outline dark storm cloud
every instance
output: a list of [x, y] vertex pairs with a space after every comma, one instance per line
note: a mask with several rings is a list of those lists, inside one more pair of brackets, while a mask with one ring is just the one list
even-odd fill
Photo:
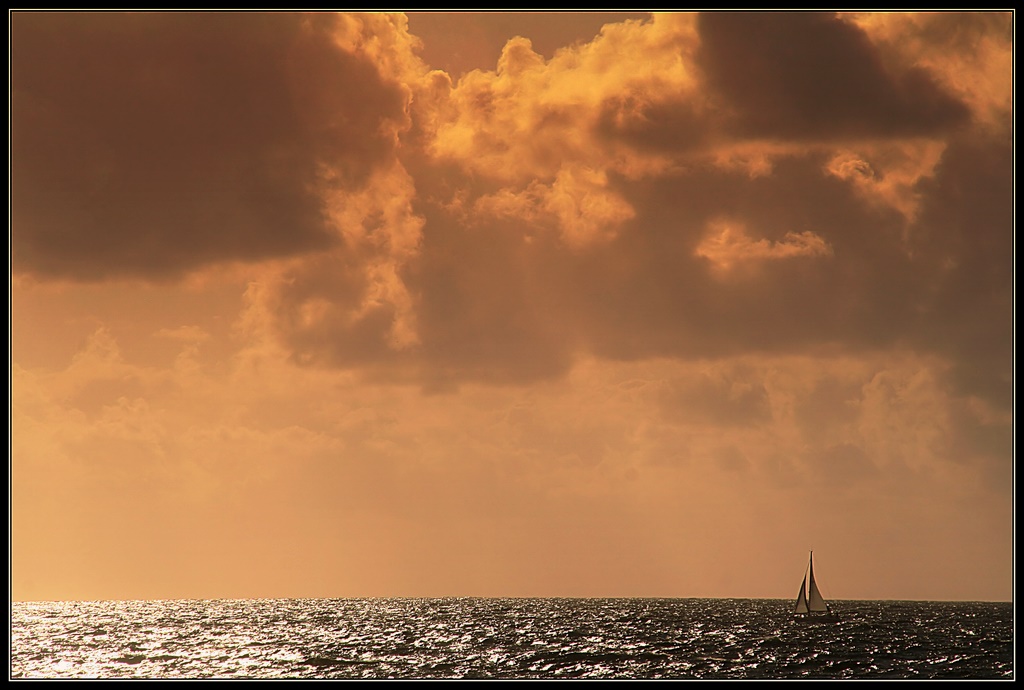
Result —
[[[307, 260], [300, 271], [289, 275], [277, 288], [273, 305], [281, 331], [299, 362], [342, 367], [362, 366], [370, 377], [412, 376], [431, 389], [442, 389], [466, 380], [506, 383], [553, 378], [568, 369], [572, 348], [571, 333], [564, 330], [555, 301], [565, 297], [552, 283], [555, 266], [548, 264], [553, 247], [537, 248], [525, 245], [516, 223], [499, 221], [485, 228], [466, 224], [459, 214], [426, 202], [416, 207], [426, 220], [420, 252], [400, 274], [416, 298], [416, 320], [421, 343], [406, 351], [388, 347], [389, 332], [396, 317], [394, 306], [383, 301], [354, 318], [368, 287], [358, 262], [343, 263], [334, 258]], [[303, 319], [305, 305], [318, 303], [332, 305], [315, 319]]]
[[[571, 312], [600, 354], [623, 359], [652, 356], [713, 357], [754, 351], [775, 353], [840, 342], [859, 348], [891, 344], [914, 307], [904, 298], [915, 283], [913, 268], [900, 247], [901, 221], [893, 214], [876, 211], [861, 202], [850, 187], [822, 173], [825, 157], [813, 154], [779, 161], [772, 175], [752, 179], [745, 174], [708, 167], [641, 184], [623, 183], [624, 194], [637, 208], [637, 216], [605, 252], [591, 252], [572, 263], [574, 292]], [[813, 232], [834, 249], [834, 256], [756, 262], [731, 274], [718, 276], [710, 262], [694, 253], [711, 222], [722, 215], [744, 222], [752, 236], [778, 242], [789, 232]]]
[[911, 67], [894, 73], [887, 70], [872, 44], [859, 28], [828, 13], [792, 12], [702, 12], [697, 23], [702, 43], [696, 57], [711, 90], [721, 96], [723, 111], [728, 113], [735, 132], [751, 136], [803, 139], [842, 137], [884, 137], [930, 135], [968, 122], [969, 112], [965, 105], [939, 87], [926, 71]]
[[[828, 154], [810, 153], [778, 160], [772, 175], [757, 177], [708, 165], [654, 180], [613, 180], [610, 186], [630, 201], [637, 213], [611, 242], [576, 252], [562, 244], [551, 222], [479, 217], [469, 221], [464, 211], [425, 201], [416, 205], [425, 221], [418, 253], [400, 272], [415, 301], [419, 346], [397, 353], [385, 345], [394, 313], [385, 303], [356, 322], [346, 316], [360, 304], [359, 262], [344, 270], [328, 261], [317, 271], [296, 276], [281, 287], [278, 308], [289, 326], [285, 334], [301, 359], [338, 366], [366, 365], [401, 366], [433, 387], [470, 380], [513, 382], [556, 377], [567, 370], [579, 349], [621, 361], [657, 357], [697, 358], [824, 351], [869, 351], [906, 345], [953, 358], [967, 388], [989, 387], [982, 397], [1003, 396], [1010, 390], [1001, 377], [1009, 346], [1010, 206], [1005, 197], [1005, 152], [955, 145], [934, 184], [923, 186], [925, 213], [908, 231], [904, 217], [893, 210], [864, 203], [854, 187], [826, 172]], [[780, 242], [791, 232], [812, 232], [833, 250], [831, 255], [755, 261], [723, 274], [696, 252], [715, 219], [724, 216], [746, 224], [748, 234], [759, 241]], [[338, 304], [336, 316], [301, 327], [303, 306], [312, 298]], [[722, 404], [721, 418], [730, 404], [753, 420], [761, 398], [749, 391]], [[453, 180], [437, 175], [419, 190], [427, 197]]]
[[1013, 34], [1012, 14], [1004, 11], [978, 11], [976, 12], [938, 12], [929, 14], [928, 21], [920, 30], [920, 38], [929, 43], [942, 46], [947, 50], [959, 54], [976, 55], [988, 37], [1012, 42]]
[[[523, 381], [554, 377], [566, 371], [579, 348], [619, 360], [656, 356], [711, 357], [752, 352], [780, 352], [846, 340], [862, 345], [889, 344], [913, 307], [892, 295], [903, 295], [910, 280], [907, 260], [898, 249], [900, 229], [897, 217], [880, 218], [857, 199], [850, 187], [822, 172], [824, 157], [812, 156], [780, 162], [776, 176], [756, 178], [711, 167], [658, 180], [615, 183], [638, 210], [613, 242], [575, 252], [560, 242], [554, 225], [508, 218], [467, 218], [463, 211], [425, 202], [417, 206], [425, 221], [419, 252], [401, 274], [415, 296], [420, 345], [410, 352], [393, 352], [385, 345], [392, 313], [386, 304], [363, 320], [353, 321], [346, 315], [358, 307], [360, 291], [346, 277], [358, 269], [325, 264], [321, 270], [290, 278], [280, 289], [279, 308], [288, 324], [287, 337], [302, 359], [335, 365], [412, 362], [438, 379], [433, 385], [464, 380]], [[748, 279], [720, 281], [707, 260], [694, 255], [710, 221], [723, 213], [752, 221], [752, 234], [778, 241], [791, 231], [813, 230], [843, 253], [835, 258], [801, 258], [764, 264]], [[317, 298], [339, 304], [335, 317], [301, 326], [303, 305]], [[421, 190], [429, 199], [431, 189], [445, 185], [438, 176]]]
[[84, 280], [116, 276], [170, 277], [213, 261], [289, 255], [327, 246], [332, 242], [322, 204], [324, 165], [329, 166], [339, 186], [358, 187], [393, 145], [382, 123], [403, 117], [403, 95], [396, 85], [383, 83], [375, 67], [362, 57], [339, 50], [331, 40], [332, 16], [277, 13], [18, 13], [11, 20], [11, 240], [14, 271]]
[[[638, 67], [609, 76], [619, 89], [585, 89], [564, 104], [551, 92], [585, 63], [568, 53], [548, 63], [530, 58], [519, 72], [476, 74], [468, 95], [437, 79], [411, 106], [420, 127], [402, 140], [401, 161], [410, 180], [409, 215], [423, 220], [412, 251], [395, 253], [336, 254], [299, 266], [276, 289], [272, 306], [283, 336], [299, 361], [341, 367], [365, 366], [439, 387], [464, 381], [517, 382], [559, 377], [581, 352], [618, 360], [806, 354], [855, 354], [907, 348], [952, 362], [958, 388], [994, 400], [1007, 396], [1012, 252], [1012, 147], [965, 127], [967, 109], [922, 75], [882, 61], [861, 29], [823, 14], [728, 14], [700, 18], [700, 62], [713, 95], [706, 102], [701, 80], [680, 69], [677, 94], [658, 90], [670, 82], [643, 72], [651, 55], [684, 50], [686, 18], [670, 17], [668, 34], [658, 21], [631, 25], [583, 49], [624, 56], [623, 45], [645, 46], [630, 55]], [[770, 147], [735, 135], [708, 114], [727, 105], [747, 128], [775, 138]], [[722, 224], [736, 229], [720, 247], [736, 259], [720, 262], [704, 250]], [[482, 116], [472, 95], [500, 93], [502, 106]], [[566, 243], [566, 223], [593, 220], [582, 242]], [[861, 177], [836, 173], [838, 159], [875, 170]], [[532, 105], [563, 109], [556, 127], [537, 114]], [[394, 346], [395, 324], [414, 328], [416, 339]], [[436, 132], [447, 133], [443, 157], [429, 147]], [[643, 156], [667, 151], [671, 162], [659, 168]], [[672, 36], [671, 51], [652, 38], [647, 35]], [[738, 412], [760, 409], [755, 395]], [[751, 168], [731, 157], [752, 156]], [[374, 266], [392, 270], [385, 281]], [[383, 226], [366, 237], [391, 233]]]
[[599, 137], [620, 139], [642, 150], [657, 151], [686, 151], [706, 145], [706, 136], [713, 131], [706, 113], [697, 113], [690, 102], [685, 99], [662, 95], [649, 100], [641, 99], [631, 96], [610, 98], [603, 104], [594, 131]]
[[934, 178], [920, 185], [925, 199], [917, 229], [916, 252], [931, 271], [923, 278], [922, 295], [913, 332], [916, 345], [946, 354], [956, 363], [952, 379], [962, 392], [978, 395], [1010, 410], [1012, 406], [1014, 295], [1014, 217], [1013, 148], [1008, 138], [977, 137], [953, 140]]
[[564, 250], [550, 237], [538, 237], [532, 242], [523, 242], [521, 221], [497, 220], [485, 226], [467, 227], [453, 222], [442, 209], [431, 209], [427, 215], [422, 256], [410, 274], [414, 289], [421, 297], [421, 329], [424, 336], [423, 352], [436, 367], [435, 374], [443, 379], [470, 379], [500, 382], [528, 381], [554, 377], [568, 370], [577, 340], [572, 330], [567, 328], [563, 312], [566, 286], [560, 284], [560, 265]]

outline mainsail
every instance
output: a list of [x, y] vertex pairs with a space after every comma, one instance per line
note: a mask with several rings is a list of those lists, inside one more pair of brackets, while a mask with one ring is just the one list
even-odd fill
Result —
[[827, 605], [819, 591], [814, 578], [813, 567], [813, 552], [811, 552], [809, 583], [808, 606], [810, 612], [826, 612], [829, 610]]

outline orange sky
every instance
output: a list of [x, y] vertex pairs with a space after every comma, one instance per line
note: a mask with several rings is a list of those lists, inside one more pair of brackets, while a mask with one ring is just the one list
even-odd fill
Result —
[[1013, 599], [1013, 267], [1012, 14], [620, 14], [11, 13], [11, 575], [14, 600], [260, 597], [469, 596], [794, 597], [811, 547], [824, 596], [839, 599]]

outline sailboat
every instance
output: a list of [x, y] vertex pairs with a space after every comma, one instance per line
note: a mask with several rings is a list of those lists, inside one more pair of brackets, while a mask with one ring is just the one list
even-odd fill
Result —
[[801, 584], [799, 593], [795, 605], [794, 614], [801, 617], [807, 616], [822, 617], [829, 617], [833, 615], [832, 610], [822, 596], [815, 581], [813, 567], [813, 552], [811, 550], [808, 569]]

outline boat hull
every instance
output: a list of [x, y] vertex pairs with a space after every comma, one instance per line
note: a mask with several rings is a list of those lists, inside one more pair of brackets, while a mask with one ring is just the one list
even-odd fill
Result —
[[837, 622], [841, 619], [835, 613], [829, 612], [825, 612], [821, 613], [798, 613], [793, 615], [794, 621], [801, 623], [826, 623]]

